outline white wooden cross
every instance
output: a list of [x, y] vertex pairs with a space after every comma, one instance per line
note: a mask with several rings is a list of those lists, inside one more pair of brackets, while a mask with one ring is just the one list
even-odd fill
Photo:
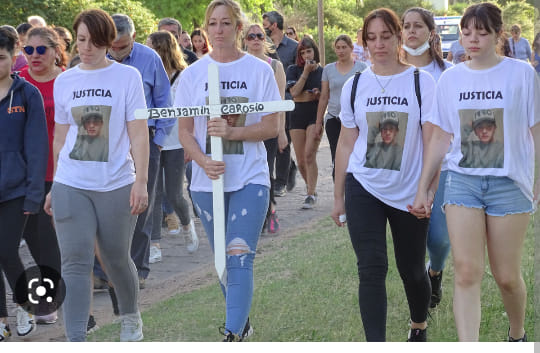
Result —
[[[244, 114], [255, 113], [269, 113], [287, 111], [292, 111], [295, 103], [291, 100], [221, 104], [219, 86], [219, 74], [218, 67], [214, 62], [208, 65], [208, 76], [209, 104], [200, 106], [161, 108], [139, 109], [135, 110], [135, 119], [144, 119], [181, 118], [199, 116], [208, 116], [212, 119], [220, 119], [222, 115]], [[213, 208], [214, 230], [214, 246], [215, 266], [220, 282], [225, 286], [227, 281], [226, 276], [226, 258], [224, 196], [223, 174], [217, 180], [213, 180]], [[223, 151], [222, 138], [211, 135], [211, 149], [212, 159], [218, 161], [223, 161]]]

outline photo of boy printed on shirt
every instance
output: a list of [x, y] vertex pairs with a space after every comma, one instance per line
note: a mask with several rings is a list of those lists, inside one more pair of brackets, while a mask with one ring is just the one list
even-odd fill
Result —
[[503, 112], [502, 107], [497, 109], [465, 110], [460, 110], [461, 134], [461, 151], [463, 156], [458, 165], [464, 168], [503, 168], [504, 164], [504, 145]]
[[76, 141], [74, 146], [69, 155], [70, 159], [86, 161], [108, 162], [108, 158], [109, 142], [108, 133], [111, 109], [111, 106], [93, 105], [72, 108], [72, 114], [74, 119], [79, 127]]
[[368, 135], [365, 167], [371, 168], [395, 170], [400, 171], [408, 117], [408, 113], [388, 111], [390, 112], [369, 112], [366, 114], [368, 126]]
[[[223, 154], [244, 154], [243, 141], [233, 141], [222, 138], [223, 148]], [[235, 114], [233, 115], [222, 115], [221, 117], [227, 120], [228, 125], [234, 127], [240, 127], [245, 126], [246, 114]], [[248, 97], [221, 97], [221, 104], [240, 103], [248, 103]], [[211, 155], [211, 149], [210, 136], [207, 136], [206, 145], [206, 153]], [[208, 103], [208, 97], [207, 99], [207, 105]]]

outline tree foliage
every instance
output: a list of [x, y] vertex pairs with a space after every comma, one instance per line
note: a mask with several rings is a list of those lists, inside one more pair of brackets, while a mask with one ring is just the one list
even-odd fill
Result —
[[144, 42], [149, 34], [157, 28], [157, 18], [153, 13], [139, 2], [134, 0], [27, 0], [23, 1], [7, 0], [2, 3], [3, 11], [0, 12], [0, 23], [5, 24], [9, 24], [14, 26], [27, 21], [27, 17], [31, 15], [37, 15], [41, 16], [51, 25], [62, 26], [67, 28], [72, 31], [72, 25], [75, 18], [78, 13], [85, 9], [96, 8], [100, 8], [112, 14], [117, 13], [124, 13], [130, 16], [133, 20], [136, 28], [137, 36], [137, 41]]

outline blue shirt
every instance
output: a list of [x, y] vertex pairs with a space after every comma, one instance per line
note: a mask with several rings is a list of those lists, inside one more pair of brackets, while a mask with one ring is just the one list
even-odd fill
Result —
[[514, 58], [529, 62], [528, 61], [530, 60], [532, 54], [530, 45], [527, 39], [520, 37], [520, 39], [516, 42], [514, 42], [513, 38], [509, 38], [510, 49], [511, 49]]
[[[142, 78], [147, 108], [164, 107], [170, 107], [171, 105], [169, 80], [161, 59], [157, 53], [152, 49], [139, 43], [135, 42], [131, 52], [121, 63], [135, 67], [140, 73]], [[155, 127], [155, 134], [153, 142], [162, 147], [165, 139], [175, 123], [175, 119], [148, 119], [148, 127]], [[107, 55], [110, 59], [114, 60], [108, 53]]]

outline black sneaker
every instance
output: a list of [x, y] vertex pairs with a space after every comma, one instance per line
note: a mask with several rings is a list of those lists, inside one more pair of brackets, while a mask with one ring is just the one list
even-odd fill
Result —
[[430, 275], [428, 270], [428, 274], [431, 284], [432, 291], [431, 293], [430, 304], [430, 308], [434, 308], [440, 303], [442, 296], [442, 279], [443, 271], [441, 271], [438, 275], [432, 276]]
[[291, 160], [291, 165], [289, 171], [287, 182], [286, 190], [289, 192], [293, 190], [296, 184], [296, 181], [297, 167], [294, 161]]
[[87, 334], [90, 334], [96, 331], [96, 330], [100, 328], [98, 327], [94, 317], [93, 315], [90, 315], [88, 320], [87, 327]]
[[113, 287], [109, 287], [109, 293], [111, 300], [113, 308], [114, 315], [118, 316], [119, 314], [119, 312], [118, 301]]
[[276, 184], [274, 190], [274, 196], [277, 197], [281, 197], [285, 196], [286, 192], [286, 186], [284, 185], [280, 185]]
[[224, 326], [220, 327], [219, 326], [219, 331], [224, 337], [222, 341], [223, 342], [241, 342], [243, 338], [238, 335], [235, 334], [227, 331]]
[[410, 329], [409, 332], [407, 342], [426, 342], [427, 340], [427, 328], [422, 330], [417, 328], [415, 329]]

